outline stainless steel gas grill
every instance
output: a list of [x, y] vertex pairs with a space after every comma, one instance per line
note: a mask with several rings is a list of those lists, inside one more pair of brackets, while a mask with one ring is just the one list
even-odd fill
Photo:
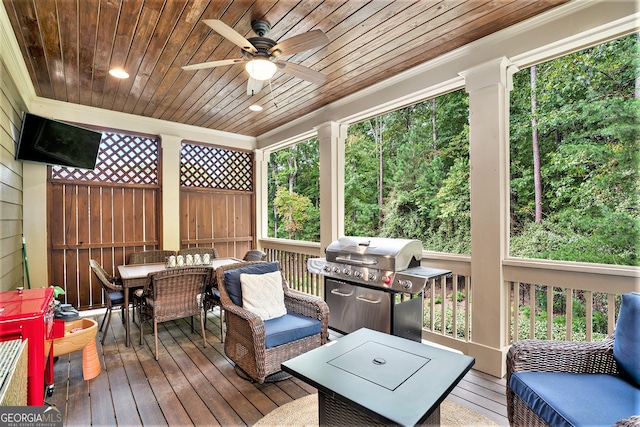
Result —
[[429, 279], [451, 273], [450, 271], [419, 266], [422, 255], [422, 243], [417, 240], [361, 237], [345, 237], [332, 242], [326, 249], [326, 258], [308, 259], [308, 271], [325, 276], [325, 298], [330, 310], [329, 328], [342, 333], [349, 333], [364, 327], [417, 341], [421, 341], [423, 291]]

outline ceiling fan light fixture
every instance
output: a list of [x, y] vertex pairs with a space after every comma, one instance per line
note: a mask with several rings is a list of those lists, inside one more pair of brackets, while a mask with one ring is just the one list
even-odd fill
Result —
[[266, 59], [254, 59], [246, 63], [245, 68], [248, 73], [253, 79], [260, 80], [267, 80], [271, 79], [277, 70], [277, 66], [273, 62]]
[[264, 108], [259, 105], [256, 104], [249, 106], [249, 108], [252, 111], [258, 112], [264, 110], [262, 109]]
[[124, 79], [129, 78], [129, 75], [125, 70], [116, 68], [114, 69], [109, 70], [109, 74], [117, 78]]

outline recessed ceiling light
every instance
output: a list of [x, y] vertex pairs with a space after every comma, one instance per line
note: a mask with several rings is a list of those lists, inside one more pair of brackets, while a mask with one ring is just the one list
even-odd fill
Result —
[[263, 110], [263, 107], [254, 104], [249, 107], [250, 110], [258, 112]]
[[124, 79], [129, 78], [129, 74], [125, 71], [121, 69], [111, 69], [108, 73], [117, 78]]

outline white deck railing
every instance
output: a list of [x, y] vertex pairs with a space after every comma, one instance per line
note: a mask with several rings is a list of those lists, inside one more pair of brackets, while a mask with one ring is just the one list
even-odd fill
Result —
[[[508, 302], [503, 308], [508, 324], [506, 329], [510, 335], [503, 340], [508, 344], [527, 338], [596, 341], [613, 332], [619, 307], [621, 294], [640, 290], [640, 269], [633, 267], [560, 262], [529, 259], [508, 259], [503, 262], [504, 284]], [[452, 274], [446, 276], [446, 286], [442, 286], [444, 276], [430, 280], [424, 292], [424, 319], [423, 338], [430, 339], [459, 348], [457, 344], [472, 341], [473, 291], [471, 272], [471, 257], [428, 252], [424, 252], [422, 262], [424, 266], [451, 270]], [[324, 296], [323, 281], [321, 277], [308, 271], [306, 267], [308, 258], [320, 257], [320, 245], [315, 243], [276, 239], [264, 239], [259, 242], [268, 255], [268, 260], [278, 260], [291, 288], [320, 297]]]

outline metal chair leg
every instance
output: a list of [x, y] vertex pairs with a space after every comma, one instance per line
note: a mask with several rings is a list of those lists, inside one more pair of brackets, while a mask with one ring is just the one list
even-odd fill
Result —
[[[110, 323], [112, 311], [111, 308], [108, 308], [106, 314], [105, 312], [105, 317], [109, 316], [108, 317], [105, 332], [104, 330], [102, 338], [101, 340], [101, 344], [103, 345], [105, 341], [107, 333]], [[104, 322], [104, 317], [103, 319], [103, 324]]]
[[158, 335], [157, 326], [157, 322], [154, 318], [154, 329], [155, 347], [155, 358], [157, 362], [159, 360], [158, 349]]

